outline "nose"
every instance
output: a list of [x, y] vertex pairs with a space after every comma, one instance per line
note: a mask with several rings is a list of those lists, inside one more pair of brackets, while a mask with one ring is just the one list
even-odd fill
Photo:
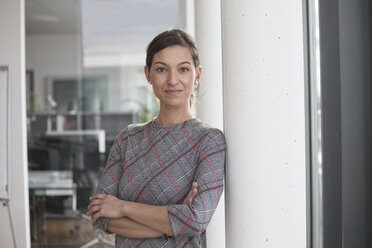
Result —
[[177, 85], [178, 83], [178, 78], [177, 71], [174, 70], [170, 70], [168, 76], [169, 74], [168, 79], [168, 84], [171, 85]]

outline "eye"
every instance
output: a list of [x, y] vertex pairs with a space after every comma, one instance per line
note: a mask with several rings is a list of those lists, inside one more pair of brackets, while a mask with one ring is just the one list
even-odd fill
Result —
[[159, 72], [165, 72], [166, 70], [167, 69], [163, 67], [160, 67], [156, 68], [156, 71]]
[[181, 67], [179, 70], [182, 72], [188, 72], [189, 70], [189, 68], [185, 67]]

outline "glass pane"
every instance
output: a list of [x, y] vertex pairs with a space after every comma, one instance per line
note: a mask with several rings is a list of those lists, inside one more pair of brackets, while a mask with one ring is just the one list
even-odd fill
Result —
[[[110, 1], [94, 0], [25, 0], [26, 22], [26, 63], [28, 84], [27, 91], [27, 111], [30, 205], [32, 247], [47, 245], [67, 245], [78, 247], [97, 237], [97, 231], [92, 229], [90, 223], [83, 214], [87, 211], [88, 199], [96, 187], [110, 148], [117, 134], [127, 125], [131, 123], [147, 121], [157, 114], [158, 105], [144, 75], [145, 55], [146, 46], [154, 35], [166, 29], [174, 27], [185, 28], [186, 19], [185, 0], [114, 0]], [[107, 234], [106, 239], [113, 240]]]

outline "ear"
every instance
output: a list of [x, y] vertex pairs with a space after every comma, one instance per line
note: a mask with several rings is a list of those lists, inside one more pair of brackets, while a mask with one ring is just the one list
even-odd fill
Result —
[[202, 67], [200, 65], [196, 70], [196, 74], [195, 85], [199, 85], [201, 75], [202, 71]]
[[151, 85], [150, 76], [150, 74], [149, 76], [150, 72], [150, 71], [148, 67], [146, 66], [144, 66], [144, 72], [147, 80]]

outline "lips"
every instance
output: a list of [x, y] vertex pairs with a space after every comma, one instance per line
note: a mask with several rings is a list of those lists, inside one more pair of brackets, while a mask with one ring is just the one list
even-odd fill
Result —
[[180, 90], [165, 90], [166, 93], [172, 95], [177, 95], [182, 91]]

